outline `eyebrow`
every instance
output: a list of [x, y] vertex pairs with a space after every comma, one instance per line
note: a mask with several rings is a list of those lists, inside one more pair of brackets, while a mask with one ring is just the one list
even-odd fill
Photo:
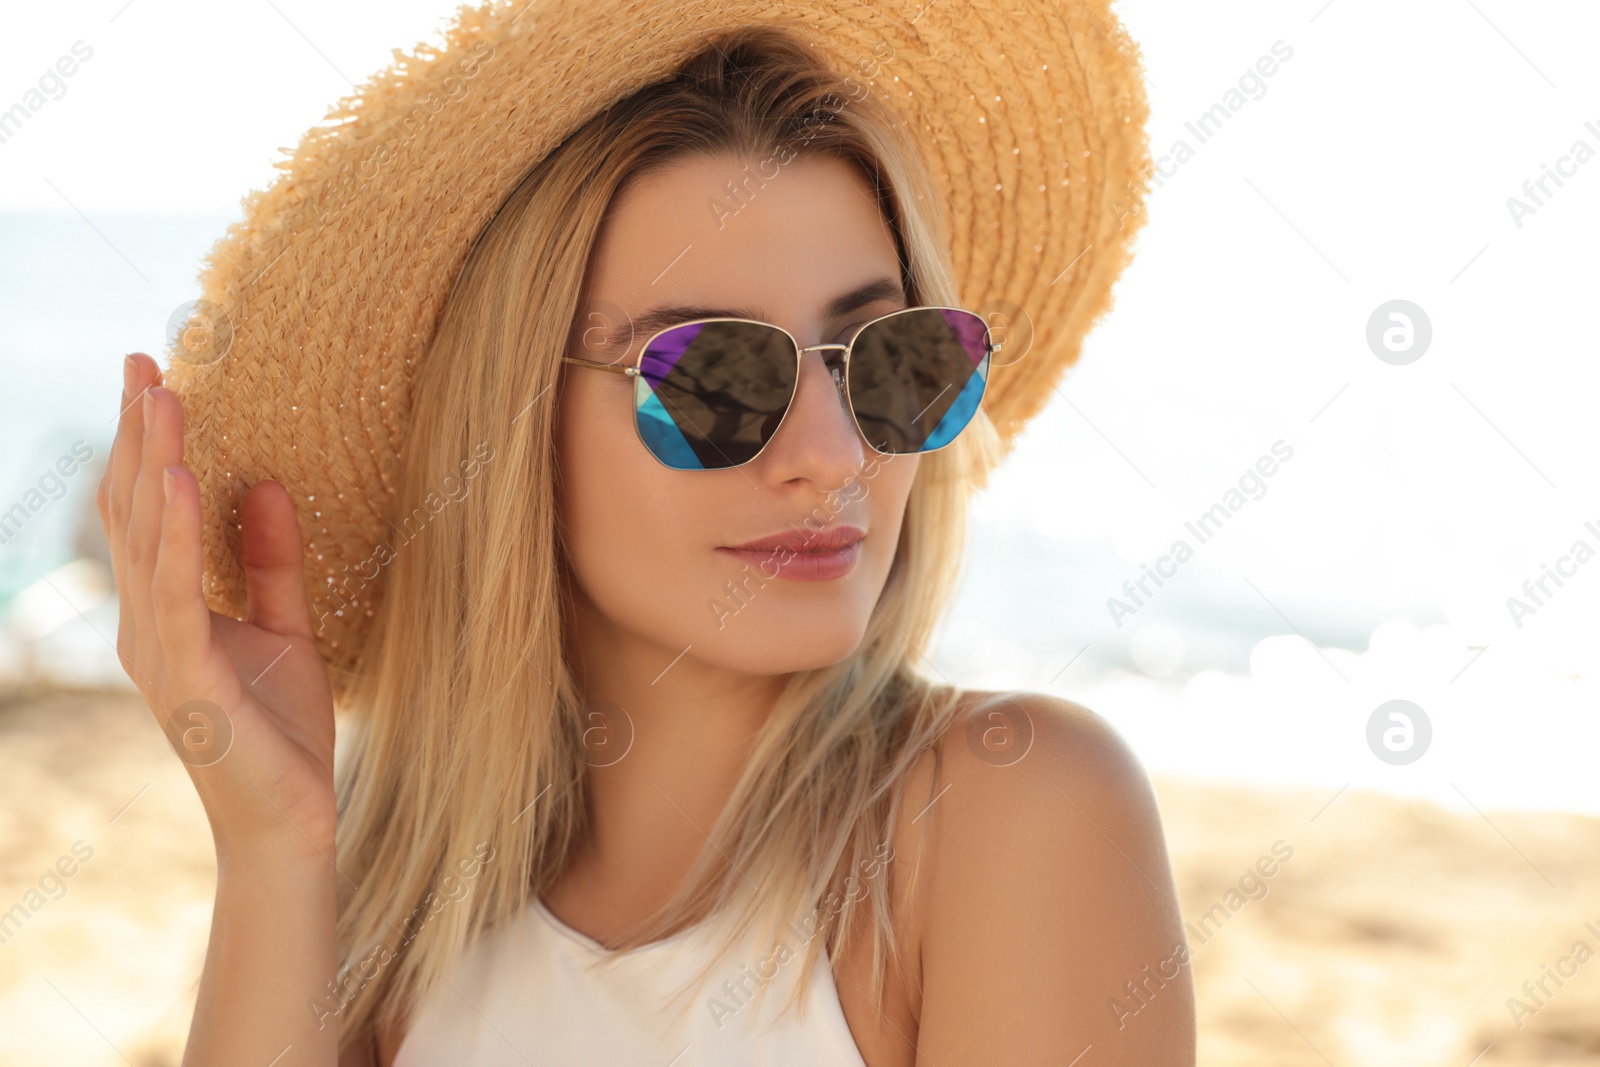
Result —
[[[617, 348], [628, 346], [635, 338], [644, 339], [669, 326], [700, 319], [713, 318], [739, 318], [767, 322], [772, 320], [759, 308], [723, 308], [700, 305], [664, 305], [648, 309], [613, 328], [606, 334], [606, 346]], [[825, 306], [823, 314], [824, 321], [835, 320], [878, 301], [887, 300], [906, 301], [904, 289], [899, 280], [885, 276], [869, 282], [836, 297]]]

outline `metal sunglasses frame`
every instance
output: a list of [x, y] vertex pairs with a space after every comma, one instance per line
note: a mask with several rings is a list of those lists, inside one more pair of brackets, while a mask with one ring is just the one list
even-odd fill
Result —
[[[687, 326], [718, 322], [733, 322], [754, 324], [777, 330], [789, 338], [796, 351], [796, 368], [794, 385], [778, 424], [756, 453], [743, 462], [722, 467], [699, 469], [714, 470], [732, 469], [746, 465], [760, 456], [775, 437], [790, 414], [798, 387], [801, 360], [808, 351], [837, 350], [844, 353], [837, 368], [828, 367], [858, 433], [877, 454], [887, 456], [932, 454], [953, 444], [960, 431], [948, 442], [935, 448], [903, 453], [882, 451], [873, 444], [860, 424], [850, 399], [848, 381], [849, 359], [856, 340], [870, 327], [882, 321], [912, 312], [935, 310], [949, 310], [971, 315], [985, 324], [986, 363], [992, 366], [992, 356], [1004, 346], [994, 343], [986, 319], [969, 309], [936, 305], [921, 305], [895, 310], [863, 323], [847, 343], [831, 343], [803, 346], [789, 331], [775, 324], [734, 317], [712, 317], [676, 323], [653, 333], [639, 349], [631, 364], [594, 360], [563, 354], [562, 362], [639, 378], [643, 357], [657, 338], [664, 334]], [[669, 470], [696, 469], [672, 467], [660, 458], [643, 439], [636, 407], [632, 421], [636, 435], [647, 452]]]

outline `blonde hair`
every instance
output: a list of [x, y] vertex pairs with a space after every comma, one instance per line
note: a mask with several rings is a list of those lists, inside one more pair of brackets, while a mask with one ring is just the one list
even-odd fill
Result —
[[[959, 306], [942, 209], [916, 147], [869, 91], [822, 68], [807, 45], [775, 27], [750, 25], [721, 36], [678, 71], [593, 117], [531, 170], [479, 235], [416, 376], [395, 521], [426, 525], [395, 553], [360, 675], [340, 715], [338, 977], [318, 1011], [338, 1014], [345, 1047], [412, 1012], [479, 933], [521, 911], [556, 878], [586, 829], [582, 700], [569, 669], [560, 573], [566, 562], [554, 505], [554, 387], [579, 314], [580, 291], [602, 219], [622, 184], [685, 155], [766, 156], [775, 146], [852, 161], [869, 181], [898, 245], [911, 304]], [[790, 675], [699, 858], [671, 902], [619, 949], [648, 943], [694, 919], [735, 914], [728, 940], [763, 915], [773, 929], [831, 892], [843, 905], [807, 943], [801, 975], [809, 974], [824, 946], [835, 959], [863, 920], [872, 939], [872, 997], [881, 1001], [888, 958], [903, 958], [892, 927], [888, 878], [871, 877], [892, 834], [908, 771], [950, 726], [961, 693], [924, 677], [919, 667], [958, 580], [969, 498], [999, 459], [998, 435], [981, 410], [951, 446], [921, 458], [885, 588], [857, 651], [841, 663]]]

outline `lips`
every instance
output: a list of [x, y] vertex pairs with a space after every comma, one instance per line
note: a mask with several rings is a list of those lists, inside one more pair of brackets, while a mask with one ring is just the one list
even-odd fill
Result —
[[852, 526], [840, 525], [819, 530], [790, 530], [733, 546], [722, 547], [717, 551], [738, 559], [767, 579], [778, 578], [806, 582], [823, 582], [841, 578], [851, 571], [859, 558], [865, 532]]
[[861, 540], [865, 536], [865, 532], [853, 526], [839, 525], [820, 530], [786, 531], [725, 548], [739, 552], [774, 551], [786, 548], [795, 553], [811, 552], [822, 553], [835, 552]]

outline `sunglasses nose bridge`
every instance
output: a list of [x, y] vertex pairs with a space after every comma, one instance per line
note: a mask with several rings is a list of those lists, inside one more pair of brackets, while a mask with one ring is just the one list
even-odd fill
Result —
[[[814, 351], [823, 352], [822, 359], [833, 380], [842, 402], [848, 406], [848, 397], [845, 378], [845, 363], [849, 348], [847, 344], [826, 343], [801, 347], [799, 353], [802, 360], [805, 354]], [[830, 361], [826, 351], [833, 351], [839, 354], [836, 360]]]
[[[802, 347], [799, 350], [801, 357], [806, 353], [814, 351], [833, 350], [842, 354], [847, 352], [849, 348], [847, 344], [833, 343], [826, 343]], [[825, 363], [828, 357], [824, 356]]]

